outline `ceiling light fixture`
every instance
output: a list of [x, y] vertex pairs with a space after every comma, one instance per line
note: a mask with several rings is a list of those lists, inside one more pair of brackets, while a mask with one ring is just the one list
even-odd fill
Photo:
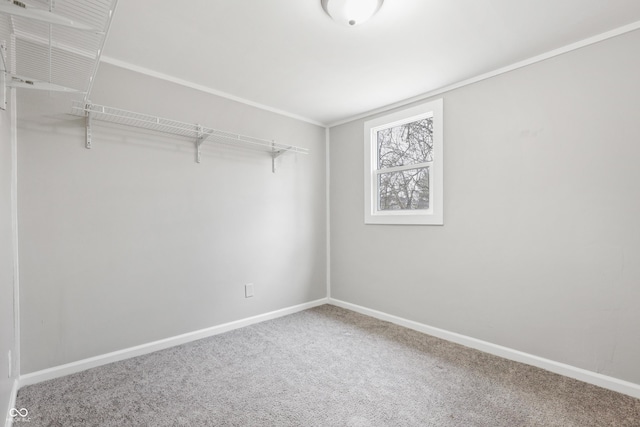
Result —
[[362, 24], [371, 18], [380, 8], [384, 0], [321, 0], [322, 7], [329, 16], [334, 20], [339, 23], [351, 26]]

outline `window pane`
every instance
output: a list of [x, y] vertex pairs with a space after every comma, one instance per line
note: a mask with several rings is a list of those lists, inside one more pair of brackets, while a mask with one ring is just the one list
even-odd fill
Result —
[[388, 173], [382, 173], [378, 174], [378, 210], [404, 210], [429, 209], [429, 167], [424, 168], [414, 169]]
[[377, 131], [377, 139], [378, 169], [401, 166], [433, 161], [433, 117], [427, 118]]

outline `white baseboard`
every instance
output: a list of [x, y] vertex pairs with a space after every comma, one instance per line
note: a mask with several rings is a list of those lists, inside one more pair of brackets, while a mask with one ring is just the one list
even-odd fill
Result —
[[15, 407], [17, 394], [19, 387], [19, 380], [14, 380], [11, 392], [9, 404], [6, 412], [5, 427], [11, 427], [14, 425], [13, 421], [13, 417], [10, 416], [11, 409]]
[[411, 329], [491, 354], [544, 369], [548, 371], [631, 396], [640, 399], [640, 385], [551, 360], [463, 335], [402, 318], [382, 312], [335, 299], [329, 297], [330, 304]]
[[281, 317], [328, 303], [328, 298], [321, 299], [274, 311], [196, 331], [113, 352], [50, 368], [19, 376], [19, 388], [90, 369], [96, 367], [149, 353], [194, 341], [269, 320]]
[[[14, 382], [11, 400], [7, 413], [14, 407], [17, 391], [21, 387], [60, 377], [115, 362], [205, 338], [254, 324], [284, 316], [328, 303], [340, 307], [389, 322], [507, 359], [538, 367], [555, 373], [638, 398], [640, 398], [640, 385], [604, 375], [509, 348], [392, 315], [382, 312], [332, 298], [325, 298], [224, 324], [121, 350], [24, 375]], [[11, 427], [11, 421], [8, 416], [4, 427]]]

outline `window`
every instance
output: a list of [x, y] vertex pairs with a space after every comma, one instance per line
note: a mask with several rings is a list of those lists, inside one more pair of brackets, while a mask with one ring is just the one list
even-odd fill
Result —
[[364, 128], [365, 158], [365, 224], [408, 224], [443, 225], [443, 103], [440, 99], [365, 122]]

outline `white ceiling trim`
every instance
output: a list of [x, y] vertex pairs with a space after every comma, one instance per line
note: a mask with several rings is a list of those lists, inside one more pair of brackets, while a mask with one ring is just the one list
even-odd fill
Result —
[[330, 128], [361, 119], [401, 107], [439, 95], [484, 80], [524, 67], [588, 46], [620, 35], [640, 29], [640, 21], [635, 22], [565, 46], [519, 62], [452, 84], [411, 98], [344, 119], [328, 124], [327, 127]]
[[281, 115], [322, 127], [327, 128], [326, 124], [319, 122], [315, 120], [292, 113], [262, 104], [249, 100], [221, 91], [202, 85], [198, 84], [173, 76], [162, 73], [124, 61], [118, 59], [103, 55], [100, 61], [105, 63], [163, 80], [206, 93], [212, 94], [224, 98], [257, 108]]

